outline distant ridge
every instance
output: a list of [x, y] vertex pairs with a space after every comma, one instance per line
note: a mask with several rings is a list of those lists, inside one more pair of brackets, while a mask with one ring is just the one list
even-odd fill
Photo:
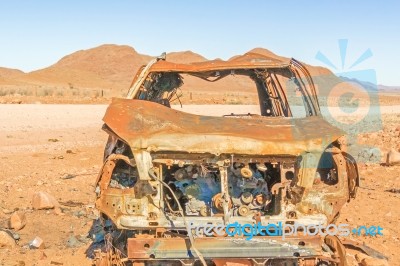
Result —
[[[105, 44], [94, 48], [84, 50], [80, 50], [65, 56], [54, 64], [45, 68], [26, 73], [19, 70], [0, 67], [0, 85], [5, 86], [20, 86], [24, 85], [29, 87], [42, 86], [53, 86], [63, 88], [82, 88], [105, 89], [119, 91], [127, 89], [138, 69], [149, 62], [153, 56], [138, 53], [134, 48], [124, 45]], [[171, 52], [167, 54], [167, 60], [178, 63], [183, 63], [200, 62], [208, 59], [194, 52], [189, 51]], [[312, 76], [334, 75], [331, 71], [326, 68], [317, 66], [306, 65]], [[254, 48], [248, 52], [261, 54], [278, 59], [284, 59], [285, 57], [280, 56], [265, 48]], [[392, 87], [380, 86], [380, 88], [387, 90], [393, 89]]]

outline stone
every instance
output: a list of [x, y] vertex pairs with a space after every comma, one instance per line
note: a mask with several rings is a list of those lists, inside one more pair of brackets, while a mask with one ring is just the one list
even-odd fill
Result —
[[78, 240], [74, 235], [72, 235], [67, 239], [66, 244], [66, 246], [70, 248], [74, 248], [79, 247], [83, 245], [83, 243]]
[[54, 197], [49, 194], [45, 192], [36, 192], [33, 196], [32, 201], [32, 205], [33, 209], [39, 210], [42, 209], [52, 209], [56, 207], [59, 207], [59, 203], [58, 202]]
[[32, 249], [43, 249], [45, 247], [44, 242], [40, 237], [37, 236], [30, 242], [29, 247]]
[[362, 253], [357, 253], [355, 256], [356, 259], [359, 264], [363, 266], [387, 266], [389, 265], [387, 261], [383, 259], [374, 258]]
[[14, 240], [19, 241], [20, 239], [20, 235], [18, 233], [14, 232], [9, 232], [12, 236]]
[[11, 249], [16, 247], [16, 243], [14, 239], [11, 235], [4, 231], [0, 231], [0, 248], [2, 248]]
[[24, 212], [15, 212], [10, 216], [9, 223], [9, 228], [13, 229], [17, 231], [21, 229], [25, 226], [27, 222], [26, 217]]
[[400, 152], [398, 152], [394, 149], [393, 148], [388, 152], [387, 157], [386, 164], [389, 165], [393, 165], [400, 164]]
[[13, 210], [6, 209], [2, 209], [3, 213], [5, 214], [9, 214], [13, 213]]
[[65, 215], [60, 207], [55, 207], [54, 209], [54, 213], [58, 215]]
[[365, 266], [389, 266], [388, 261], [384, 260], [385, 259], [380, 259], [369, 257], [370, 258], [365, 258], [361, 261], [360, 265]]
[[83, 210], [77, 210], [79, 211], [74, 211], [73, 214], [74, 216], [78, 217], [78, 218], [82, 216], [86, 216], [86, 212]]

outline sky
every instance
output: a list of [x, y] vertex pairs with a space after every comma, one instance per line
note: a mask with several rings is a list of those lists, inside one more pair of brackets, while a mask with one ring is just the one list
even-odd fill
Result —
[[[345, 73], [370, 69], [375, 71], [378, 85], [400, 86], [399, 64], [400, 60], [400, 2], [392, 1], [270, 1], [244, 1], [228, 0], [177, 1], [79, 0], [60, 1], [48, 0], [0, 0], [0, 66], [20, 69], [26, 72], [46, 67], [55, 63], [64, 56], [79, 50], [92, 48], [104, 44], [120, 44], [132, 46], [141, 54], [158, 55], [164, 52], [191, 50], [210, 59], [218, 58], [227, 59], [236, 54], [241, 54], [255, 47], [264, 47], [281, 56], [292, 57], [310, 64], [328, 66], [316, 57], [318, 53], [323, 54], [336, 68], [328, 67], [335, 73]], [[346, 54], [342, 46], [343, 66], [338, 40], [347, 40]], [[365, 60], [350, 68], [365, 51], [367, 55]]]

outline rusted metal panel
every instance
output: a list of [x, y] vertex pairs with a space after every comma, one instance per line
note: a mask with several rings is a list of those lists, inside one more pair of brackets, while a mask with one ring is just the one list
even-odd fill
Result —
[[[321, 255], [321, 247], [322, 241], [319, 236], [304, 236], [302, 237], [291, 237], [284, 240], [280, 237], [255, 237], [249, 241], [243, 238], [211, 237], [213, 238], [196, 238], [195, 243], [196, 247], [205, 258], [275, 258], [277, 257], [282, 258], [311, 257]], [[191, 259], [195, 258], [195, 254], [191, 248], [189, 238], [128, 238], [128, 258], [133, 259]]]
[[150, 69], [151, 72], [163, 71], [178, 72], [200, 72], [230, 69], [262, 68], [284, 68], [289, 66], [290, 62], [290, 58], [282, 58], [280, 59], [269, 57], [265, 55], [250, 52], [240, 56], [236, 56], [227, 61], [219, 60], [211, 60], [202, 62], [198, 62], [189, 64], [179, 64], [167, 61], [161, 60], [151, 66]]
[[129, 143], [131, 149], [146, 149], [150, 151], [182, 151], [219, 154], [223, 153], [256, 154], [262, 155], [279, 154], [298, 155], [305, 151], [318, 151], [326, 148], [325, 143], [331, 143], [344, 133], [331, 125], [320, 117], [316, 116], [304, 118], [275, 118], [262, 117], [250, 119], [237, 119], [225, 117], [214, 117], [194, 115], [171, 109], [160, 104], [148, 101], [120, 99], [113, 99], [107, 111], [103, 120], [119, 137]]

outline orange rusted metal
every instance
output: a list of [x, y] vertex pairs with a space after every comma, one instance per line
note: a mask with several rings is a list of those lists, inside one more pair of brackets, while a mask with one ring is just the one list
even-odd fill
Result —
[[296, 119], [290, 119], [271, 117], [259, 117], [250, 119], [234, 119], [222, 117], [212, 117], [195, 115], [186, 113], [166, 107], [157, 103], [140, 100], [113, 99], [103, 119], [106, 124], [115, 134], [128, 143], [132, 149], [143, 149], [149, 151], [183, 151], [219, 154], [223, 153], [252, 154], [268, 155], [275, 154], [299, 155], [305, 151], [321, 151], [327, 147], [323, 144], [332, 142], [345, 133], [336, 128], [320, 117], [316, 116]]
[[[204, 266], [207, 260], [228, 260], [261, 265], [270, 259], [279, 264], [296, 262], [300, 265], [311, 265], [323, 260], [345, 265], [345, 261], [334, 256], [345, 256], [342, 244], [335, 238], [327, 238], [327, 243], [334, 251], [330, 255], [322, 249], [323, 236], [306, 236], [302, 233], [284, 239], [280, 236], [255, 235], [250, 242], [241, 236], [229, 237], [227, 231], [223, 234], [212, 233], [208, 235], [204, 225], [222, 225], [226, 230], [228, 224], [238, 223], [251, 225], [290, 224], [297, 222], [309, 224], [325, 224], [334, 221], [344, 203], [354, 196], [358, 183], [358, 174], [356, 162], [346, 151], [342, 138], [344, 132], [328, 123], [321, 115], [313, 81], [305, 67], [297, 60], [266, 56], [256, 53], [248, 53], [226, 61], [214, 60], [189, 64], [178, 64], [166, 61], [164, 57], [155, 58], [146, 66], [141, 68], [134, 79], [126, 99], [113, 99], [104, 116], [104, 128], [110, 137], [105, 150], [105, 161], [96, 183], [96, 207], [100, 210], [104, 224], [113, 223], [110, 233], [123, 240], [124, 252], [133, 263], [177, 261], [188, 265], [199, 259]], [[169, 108], [171, 97], [183, 83], [180, 74], [186, 74], [213, 82], [232, 74], [248, 76], [256, 83], [261, 115], [249, 115], [244, 118], [239, 115], [216, 117], [191, 114]], [[284, 87], [289, 80], [293, 81], [304, 102], [306, 117], [293, 119], [293, 113]], [[193, 236], [192, 228], [197, 228]]]
[[[267, 251], [270, 257], [292, 258], [299, 257], [311, 257], [320, 254], [322, 241], [319, 236], [310, 236], [306, 237], [302, 237], [291, 237], [285, 240], [280, 237], [255, 237], [253, 241], [248, 241], [243, 238], [219, 237], [197, 238], [195, 241], [197, 247], [204, 257], [212, 259], [217, 258], [264, 258]], [[137, 260], [144, 259], [192, 259], [196, 257], [190, 246], [189, 238], [182, 238], [177, 237], [173, 238], [128, 238], [128, 258]]]
[[243, 55], [234, 57], [227, 61], [221, 60], [211, 60], [202, 62], [198, 62], [189, 64], [179, 64], [162, 60], [151, 66], [150, 71], [153, 72], [161, 72], [165, 71], [178, 72], [183, 72], [188, 73], [193, 72], [198, 73], [196, 72], [219, 71], [229, 69], [235, 69], [274, 68], [284, 68], [289, 66], [291, 60], [287, 58], [283, 58], [279, 59], [260, 54], [258, 53], [250, 52]]

